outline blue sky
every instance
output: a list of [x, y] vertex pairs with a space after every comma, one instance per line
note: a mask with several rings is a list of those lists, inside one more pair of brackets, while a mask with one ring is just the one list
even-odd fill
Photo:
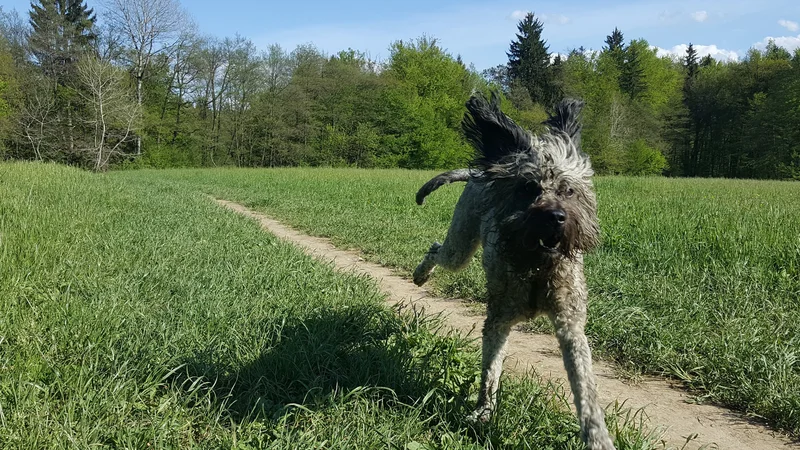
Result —
[[[509, 42], [514, 38], [516, 19], [530, 10], [545, 21], [544, 35], [552, 52], [566, 53], [573, 47], [600, 48], [606, 35], [616, 27], [622, 30], [626, 39], [642, 38], [665, 51], [682, 52], [688, 42], [694, 43], [702, 55], [708, 53], [720, 59], [742, 57], [751, 46], [762, 47], [770, 36], [789, 49], [800, 48], [800, 0], [791, 0], [627, 1], [593, 2], [588, 0], [551, 2], [447, 0], [362, 1], [298, 0], [290, 1], [224, 0], [183, 0], [183, 4], [195, 21], [200, 32], [221, 37], [237, 33], [250, 39], [261, 48], [275, 42], [290, 50], [299, 44], [312, 42], [327, 53], [350, 47], [367, 52], [373, 57], [384, 58], [388, 56], [388, 46], [393, 40], [414, 38], [424, 34], [438, 38], [442, 46], [480, 69], [504, 63]], [[4, 9], [16, 8], [21, 14], [28, 11], [29, 0], [3, 0]], [[89, 6], [97, 6], [99, 2], [89, 1]]]

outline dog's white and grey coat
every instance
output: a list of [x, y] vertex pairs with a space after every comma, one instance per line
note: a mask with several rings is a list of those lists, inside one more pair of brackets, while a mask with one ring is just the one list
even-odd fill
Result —
[[599, 233], [596, 215], [596, 201], [591, 179], [593, 173], [589, 159], [580, 149], [580, 124], [577, 118], [584, 103], [574, 100], [563, 100], [548, 120], [549, 132], [537, 137], [521, 128], [500, 110], [499, 100], [493, 95], [490, 101], [477, 94], [467, 102], [467, 113], [462, 124], [466, 136], [477, 152], [472, 168], [446, 172], [429, 181], [417, 192], [417, 203], [422, 204], [426, 196], [443, 184], [466, 180], [466, 186], [456, 206], [444, 244], [434, 243], [414, 272], [414, 282], [419, 285], [425, 283], [437, 265], [453, 271], [466, 268], [479, 247], [483, 246], [483, 265], [487, 282], [487, 318], [483, 327], [482, 376], [478, 404], [470, 420], [487, 422], [495, 409], [506, 341], [513, 324], [546, 313], [553, 322], [576, 405], [583, 440], [589, 448], [606, 450], [615, 448], [604, 423], [604, 413], [597, 399], [590, 349], [584, 330], [587, 317], [587, 290], [583, 268], [583, 254], [597, 244]]

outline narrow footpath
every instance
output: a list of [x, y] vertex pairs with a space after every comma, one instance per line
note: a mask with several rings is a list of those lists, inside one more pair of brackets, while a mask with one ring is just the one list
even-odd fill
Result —
[[[691, 396], [668, 380], [655, 377], [648, 377], [634, 384], [626, 384], [617, 376], [613, 365], [595, 360], [593, 364], [598, 380], [598, 395], [605, 406], [616, 401], [635, 411], [643, 407], [651, 429], [662, 426], [665, 430], [663, 438], [668, 448], [682, 448], [688, 437], [695, 436], [684, 449], [765, 450], [800, 449], [800, 443], [791, 441], [787, 437], [753, 422], [742, 414], [713, 405], [701, 405], [691, 402]], [[376, 279], [390, 304], [404, 303], [424, 309], [427, 314], [441, 314], [452, 328], [472, 337], [479, 337], [484, 316], [475, 314], [461, 300], [440, 298], [431, 295], [426, 289], [417, 287], [411, 281], [395, 275], [390, 268], [366, 261], [356, 252], [337, 249], [326, 239], [306, 235], [260, 213], [251, 210], [239, 204], [223, 200], [215, 200], [218, 204], [258, 221], [262, 228], [283, 240], [293, 243], [315, 258], [333, 263], [341, 271], [367, 275]], [[522, 374], [532, 368], [542, 377], [562, 381], [568, 390], [566, 376], [555, 336], [515, 331], [509, 337], [505, 370]]]

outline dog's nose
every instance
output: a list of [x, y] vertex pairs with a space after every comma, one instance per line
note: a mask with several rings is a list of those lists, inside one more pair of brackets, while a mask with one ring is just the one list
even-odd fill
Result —
[[551, 212], [551, 219], [556, 222], [556, 223], [561, 224], [565, 223], [566, 219], [566, 214], [563, 210], [557, 209], [552, 211]]

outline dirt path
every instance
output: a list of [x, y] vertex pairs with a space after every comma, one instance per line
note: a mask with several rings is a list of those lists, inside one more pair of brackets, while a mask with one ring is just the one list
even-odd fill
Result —
[[[598, 394], [605, 405], [618, 401], [634, 411], [643, 408], [650, 421], [650, 427], [666, 427], [664, 438], [668, 446], [681, 448], [688, 436], [697, 435], [685, 448], [690, 449], [742, 449], [755, 450], [800, 449], [800, 445], [779, 434], [751, 422], [743, 415], [712, 405], [698, 405], [690, 402], [691, 398], [681, 389], [671, 387], [668, 381], [658, 378], [647, 378], [633, 385], [623, 383], [616, 375], [613, 366], [595, 360], [594, 368], [598, 378]], [[306, 235], [239, 204], [223, 200], [215, 200], [221, 205], [258, 221], [264, 229], [281, 239], [294, 243], [316, 258], [331, 261], [341, 270], [368, 275], [376, 279], [392, 304], [403, 303], [424, 307], [428, 314], [442, 314], [453, 328], [473, 337], [479, 336], [484, 317], [471, 312], [461, 301], [434, 297], [425, 290], [394, 274], [389, 268], [365, 261], [357, 252], [336, 249], [328, 240]], [[554, 336], [513, 331], [509, 339], [508, 356], [505, 365], [507, 370], [523, 372], [533, 367], [542, 377], [567, 380], [557, 343]]]

